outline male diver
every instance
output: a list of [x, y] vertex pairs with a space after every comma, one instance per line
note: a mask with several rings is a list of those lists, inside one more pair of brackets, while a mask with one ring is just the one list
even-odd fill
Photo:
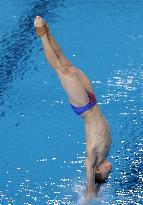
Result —
[[88, 198], [97, 195], [98, 189], [98, 184], [103, 182], [108, 176], [112, 168], [111, 162], [107, 161], [107, 156], [109, 152], [111, 144], [111, 138], [110, 129], [108, 124], [105, 118], [101, 112], [98, 104], [91, 84], [89, 80], [85, 74], [79, 69], [73, 66], [69, 60], [64, 56], [61, 50], [53, 38], [46, 23], [40, 16], [36, 16], [34, 24], [37, 34], [41, 39], [45, 54], [46, 57], [50, 65], [52, 66], [60, 80], [63, 87], [68, 97], [71, 107], [76, 114], [82, 116], [85, 125], [86, 139], [86, 159], [85, 163], [86, 169], [86, 195]]

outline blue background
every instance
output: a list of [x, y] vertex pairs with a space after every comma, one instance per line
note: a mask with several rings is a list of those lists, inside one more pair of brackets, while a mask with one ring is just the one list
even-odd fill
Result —
[[85, 134], [83, 121], [71, 110], [66, 96], [55, 73], [48, 64], [44, 56], [40, 40], [35, 33], [33, 22], [36, 15], [42, 16], [48, 24], [52, 33], [66, 55], [72, 63], [86, 73], [92, 83], [99, 103], [104, 114], [110, 123], [113, 141], [109, 159], [114, 166], [107, 183], [102, 186], [98, 198], [94, 200], [92, 204], [137, 204], [142, 204], [142, 166], [143, 114], [143, 88], [142, 84], [143, 76], [143, 2], [139, 0], [87, 0], [45, 0], [41, 1], [27, 0], [20, 1], [0, 0], [0, 146], [0, 205], [10, 204], [17, 205], [74, 204], [83, 204], [82, 200], [85, 187]]

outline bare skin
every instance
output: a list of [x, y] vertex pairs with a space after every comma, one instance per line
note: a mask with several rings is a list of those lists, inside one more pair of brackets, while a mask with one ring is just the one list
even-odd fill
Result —
[[[109, 125], [101, 112], [99, 107], [100, 106], [96, 105], [89, 110], [84, 112], [82, 115], [83, 120], [84, 120], [86, 136], [86, 159], [85, 163], [86, 167], [86, 194], [87, 198], [89, 198], [96, 195], [98, 191], [98, 187], [96, 181], [96, 176], [98, 179], [98, 173], [101, 182], [105, 180], [108, 176], [112, 168], [111, 163], [106, 159], [111, 143], [111, 138]], [[45, 31], [41, 34], [37, 31], [38, 35], [40, 36], [46, 57], [49, 63], [53, 68], [56, 72], [57, 76], [58, 76], [71, 104], [72, 104], [78, 107], [88, 105], [89, 99], [87, 93], [88, 92], [94, 93], [92, 86], [87, 76], [79, 69], [73, 66], [69, 60], [64, 56], [61, 50], [52, 36], [50, 32], [48, 26]], [[37, 16], [34, 21], [34, 25], [36, 29], [43, 28], [45, 22], [41, 17]]]

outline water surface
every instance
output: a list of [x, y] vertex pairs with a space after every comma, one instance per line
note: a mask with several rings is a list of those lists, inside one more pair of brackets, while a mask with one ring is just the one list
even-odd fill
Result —
[[0, 10], [1, 24], [0, 39], [0, 137], [1, 142], [0, 157], [1, 168], [0, 173], [0, 204], [5, 205], [10, 204], [17, 205], [74, 204], [82, 204], [82, 199], [85, 188], [85, 135], [83, 121], [71, 110], [66, 96], [55, 73], [46, 61], [41, 46], [40, 40], [36, 37], [33, 22], [35, 16], [40, 15], [45, 18], [59, 44], [66, 55], [74, 64], [86, 73], [91, 80], [99, 103], [104, 114], [111, 125], [113, 141], [109, 159], [113, 164], [113, 169], [107, 182], [102, 187], [98, 197], [92, 204], [125, 204], [142, 204], [142, 150], [143, 133], [142, 129], [143, 113], [143, 88], [142, 84], [143, 76], [143, 26], [142, 22], [143, 16], [142, 10], [143, 4], [142, 0], [134, 1], [99, 0], [91, 1], [78, 0], [66, 1], [59, 0], [27, 1], [20, 1], [16, 0], [12, 2], [2, 0]]

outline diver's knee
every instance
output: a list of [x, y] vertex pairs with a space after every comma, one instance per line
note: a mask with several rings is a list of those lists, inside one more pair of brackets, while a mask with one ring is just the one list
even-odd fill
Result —
[[63, 67], [62, 72], [64, 74], [68, 76], [73, 76], [74, 73], [75, 75], [75, 70], [71, 67], [74, 67], [72, 65], [68, 66], [66, 65], [61, 66]]

